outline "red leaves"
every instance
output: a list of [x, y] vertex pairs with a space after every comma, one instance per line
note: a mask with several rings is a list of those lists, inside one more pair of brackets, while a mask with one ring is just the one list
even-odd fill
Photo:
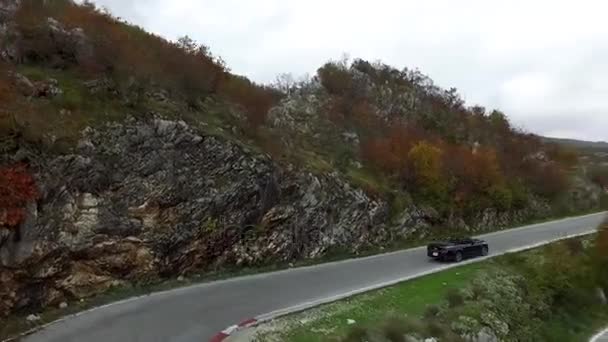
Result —
[[0, 226], [16, 227], [25, 219], [25, 208], [28, 203], [37, 199], [39, 195], [34, 178], [27, 170], [26, 166], [22, 164], [17, 164], [12, 166], [0, 168]]
[[416, 142], [423, 140], [424, 133], [412, 126], [396, 125], [389, 130], [385, 137], [379, 137], [368, 140], [361, 145], [361, 153], [363, 158], [378, 167], [382, 170], [390, 174], [403, 174], [406, 168], [408, 159], [408, 154]]
[[0, 223], [4, 223], [4, 225], [11, 227], [17, 226], [24, 220], [25, 216], [25, 210], [22, 208], [8, 208], [0, 210]]

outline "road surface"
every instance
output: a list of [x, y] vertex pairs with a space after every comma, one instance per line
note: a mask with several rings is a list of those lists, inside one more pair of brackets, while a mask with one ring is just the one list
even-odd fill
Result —
[[[385, 284], [440, 268], [444, 264], [428, 261], [424, 248], [415, 248], [388, 254], [237, 278], [192, 286], [139, 298], [93, 310], [51, 325], [43, 330], [24, 339], [27, 342], [105, 342], [109, 341], [138, 342], [174, 341], [178, 342], [207, 341], [218, 332], [231, 325], [252, 317], [308, 303], [319, 302], [368, 287]], [[592, 232], [604, 217], [603, 213], [550, 222], [483, 235], [490, 245], [490, 255], [542, 243], [569, 235]]]
[[593, 337], [591, 341], [589, 342], [608, 342], [608, 329]]

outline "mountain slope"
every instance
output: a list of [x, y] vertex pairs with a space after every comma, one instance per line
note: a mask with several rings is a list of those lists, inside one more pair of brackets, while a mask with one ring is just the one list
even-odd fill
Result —
[[[119, 20], [89, 4], [79, 5], [67, 0], [3, 0], [0, 4], [0, 54], [2, 61], [0, 76], [0, 274], [0, 315], [28, 312], [69, 300], [89, 297], [117, 285], [153, 281], [182, 274], [319, 257], [337, 252], [355, 253], [433, 234], [462, 234], [500, 228], [540, 218], [596, 209], [601, 205], [601, 189], [577, 169], [578, 155], [511, 127], [505, 113], [465, 106], [455, 89], [442, 90], [421, 72], [358, 60], [330, 62], [320, 67], [314, 79], [272, 87], [259, 85], [232, 73], [208, 48], [185, 37], [173, 43]], [[18, 183], [30, 196], [16, 196]]]
[[580, 140], [559, 138], [545, 137], [546, 141], [558, 143], [563, 145], [581, 149], [586, 150], [601, 150], [608, 151], [608, 142], [602, 141], [598, 141], [596, 142]]

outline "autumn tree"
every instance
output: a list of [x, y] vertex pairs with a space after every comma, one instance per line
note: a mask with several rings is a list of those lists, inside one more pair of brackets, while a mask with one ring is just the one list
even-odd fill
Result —
[[407, 179], [408, 167], [408, 155], [413, 146], [425, 137], [425, 133], [414, 125], [398, 125], [385, 129], [386, 135], [373, 137], [362, 142], [361, 145], [361, 153], [364, 160], [388, 174], [397, 177], [402, 180]]
[[511, 132], [511, 125], [506, 115], [502, 112], [498, 110], [494, 110], [489, 114], [488, 119], [494, 131], [503, 134]]
[[528, 169], [527, 180], [530, 188], [537, 194], [550, 200], [553, 200], [566, 191], [570, 186], [570, 180], [566, 172], [556, 163], [549, 163], [531, 162], [532, 166]]
[[596, 165], [592, 167], [591, 167], [589, 171], [588, 170], [589, 176], [589, 177], [593, 182], [602, 187], [608, 187], [608, 167], [606, 166], [602, 166]]
[[456, 145], [447, 145], [443, 157], [444, 171], [449, 182], [449, 188], [453, 198], [453, 202], [458, 209], [482, 209], [486, 207], [495, 207], [502, 210], [510, 209], [512, 202], [512, 196], [500, 167], [496, 151], [488, 147], [478, 147], [474, 149]]
[[578, 159], [579, 157], [577, 151], [569, 147], [564, 146], [556, 143], [547, 143], [545, 148], [547, 155], [549, 159], [558, 163], [566, 169], [570, 169], [576, 167], [578, 164]]
[[442, 165], [441, 160], [442, 152], [440, 149], [425, 141], [420, 141], [408, 152], [408, 159], [411, 166], [411, 170], [415, 185], [420, 193], [431, 198], [440, 198], [445, 196], [445, 184], [442, 175]]
[[20, 240], [20, 226], [26, 216], [26, 208], [27, 204], [37, 199], [39, 195], [34, 178], [28, 171], [25, 165], [21, 164], [7, 166], [0, 168], [0, 228], [15, 230], [15, 239]]
[[281, 94], [275, 89], [254, 84], [245, 77], [230, 75], [220, 84], [219, 89], [222, 95], [233, 102], [240, 105], [244, 109], [248, 123], [251, 128], [255, 129], [262, 125], [266, 120], [267, 114], [271, 107], [281, 99]]

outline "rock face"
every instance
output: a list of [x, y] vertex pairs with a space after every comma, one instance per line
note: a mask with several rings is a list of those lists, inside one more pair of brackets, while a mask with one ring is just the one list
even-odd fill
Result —
[[0, 60], [10, 60], [16, 57], [17, 53], [15, 45], [8, 42], [14, 37], [14, 33], [12, 21], [13, 16], [20, 4], [20, 0], [0, 0], [0, 37], [4, 38], [0, 42]]
[[[13, 62], [26, 62], [31, 59], [30, 53], [33, 51], [28, 50], [28, 37], [21, 35], [17, 29], [14, 20], [15, 14], [19, 7], [21, 2], [20, 0], [0, 0], [0, 44], [0, 59]], [[41, 29], [45, 30], [46, 39], [51, 46], [54, 46], [64, 59], [69, 60], [84, 60], [92, 56], [93, 52], [93, 48], [84, 32], [81, 28], [66, 29], [60, 22], [53, 18], [47, 18], [45, 22], [41, 22], [37, 29]]]
[[[201, 135], [184, 123], [157, 119], [148, 121], [131, 120], [121, 124], [116, 123], [99, 130], [86, 129], [74, 153], [67, 155], [38, 155], [35, 159], [38, 183], [42, 197], [38, 204], [30, 206], [20, 242], [14, 242], [9, 233], [0, 249], [0, 315], [52, 305], [57, 306], [67, 300], [88, 297], [129, 281], [146, 281], [163, 277], [183, 275], [196, 270], [209, 270], [231, 265], [257, 265], [272, 261], [294, 261], [298, 259], [319, 257], [335, 248], [356, 252], [365, 247], [380, 246], [436, 224], [439, 220], [438, 213], [432, 208], [410, 206], [397, 222], [389, 225], [389, 207], [386, 202], [373, 198], [351, 185], [337, 173], [317, 175], [277, 164], [267, 156], [217, 137]], [[3, 159], [32, 153], [20, 151]]]
[[58, 85], [58, 81], [52, 78], [42, 81], [33, 82], [23, 75], [16, 73], [10, 73], [11, 78], [13, 83], [18, 91], [23, 95], [29, 97], [47, 98], [51, 98], [62, 94], [63, 93], [62, 89]]
[[336, 174], [319, 176], [278, 166], [268, 157], [215, 137], [198, 135], [183, 122], [155, 120], [148, 122], [131, 122], [111, 126], [99, 131], [86, 130], [74, 154], [37, 157], [38, 181], [42, 199], [28, 210], [28, 219], [22, 228], [23, 238], [19, 243], [8, 237], [0, 248], [0, 277], [3, 285], [0, 291], [0, 311], [2, 315], [19, 310], [59, 304], [66, 300], [90, 296], [127, 281], [151, 279], [228, 265], [258, 264], [267, 261], [318, 257], [336, 246], [348, 246], [353, 250], [384, 242], [397, 234], [407, 234], [407, 227], [386, 227], [388, 207], [385, 202], [372, 199], [359, 189], [353, 188]]

